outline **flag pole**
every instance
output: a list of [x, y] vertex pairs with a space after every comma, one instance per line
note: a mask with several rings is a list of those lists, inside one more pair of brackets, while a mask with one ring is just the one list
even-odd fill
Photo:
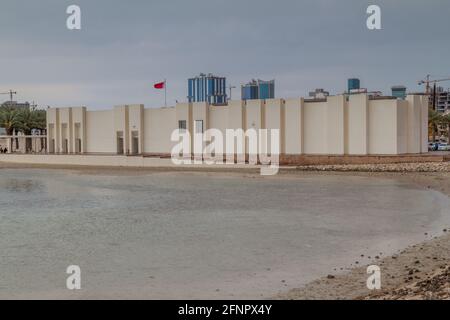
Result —
[[166, 79], [164, 79], [164, 83], [165, 95], [165, 107], [167, 107], [167, 84]]

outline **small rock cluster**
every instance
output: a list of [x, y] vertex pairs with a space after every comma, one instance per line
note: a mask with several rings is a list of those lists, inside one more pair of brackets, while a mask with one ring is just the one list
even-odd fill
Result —
[[442, 267], [441, 271], [436, 274], [425, 279], [408, 286], [395, 290], [388, 295], [379, 297], [379, 298], [383, 299], [396, 300], [405, 300], [410, 299], [419, 300], [450, 300], [450, 267]]
[[386, 164], [363, 164], [357, 165], [353, 164], [345, 165], [320, 165], [298, 166], [296, 170], [305, 171], [327, 171], [350, 172], [450, 172], [450, 162], [422, 162], [420, 163], [408, 163]]

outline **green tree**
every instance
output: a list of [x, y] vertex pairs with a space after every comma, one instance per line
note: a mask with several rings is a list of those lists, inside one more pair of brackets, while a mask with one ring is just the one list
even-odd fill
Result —
[[450, 142], [450, 113], [446, 114], [441, 116], [441, 123], [445, 126], [447, 127], [447, 136], [449, 144]]
[[30, 135], [33, 129], [46, 129], [46, 111], [44, 110], [22, 109], [18, 111], [17, 120], [17, 129], [21, 131], [24, 135]]
[[432, 140], [433, 142], [436, 141], [436, 137], [438, 130], [438, 126], [442, 121], [442, 116], [438, 112], [431, 109], [429, 109], [429, 128], [431, 129], [432, 133]]
[[18, 129], [19, 123], [19, 110], [8, 106], [3, 106], [1, 107], [0, 108], [0, 127], [4, 128], [6, 130], [6, 134], [9, 135], [13, 135], [14, 129]]

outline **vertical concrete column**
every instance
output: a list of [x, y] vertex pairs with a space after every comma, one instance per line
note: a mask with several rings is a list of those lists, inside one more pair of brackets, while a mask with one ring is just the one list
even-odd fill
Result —
[[247, 130], [252, 128], [257, 130], [265, 128], [265, 100], [247, 100], [245, 108], [246, 120], [245, 127]]
[[422, 106], [421, 101], [421, 97], [417, 95], [408, 95], [406, 99], [408, 104], [407, 127], [407, 153], [421, 153], [421, 124], [422, 112], [421, 108]]
[[[256, 132], [256, 134], [259, 134], [259, 129], [265, 129], [265, 100], [247, 100], [245, 108], [246, 120], [246, 131], [253, 128]], [[254, 153], [255, 151], [250, 150], [255, 148], [249, 144], [250, 140], [246, 138], [246, 147], [245, 145], [246, 154]], [[258, 146], [256, 146], [256, 153], [258, 151]], [[256, 154], [251, 154], [254, 156]]]
[[241, 129], [246, 130], [246, 124], [245, 126], [246, 121], [245, 110], [246, 102], [242, 100], [238, 100], [234, 101], [229, 101], [228, 106], [228, 117], [227, 128], [230, 129]]
[[424, 95], [420, 98], [421, 104], [421, 152], [424, 153], [428, 153], [428, 142], [429, 138], [428, 125], [429, 115], [428, 111], [429, 107], [429, 97]]
[[397, 146], [397, 154], [404, 154], [408, 153], [408, 145], [409, 139], [408, 135], [409, 117], [409, 105], [408, 101], [404, 100], [398, 100], [397, 103], [397, 142], [396, 140]]
[[60, 126], [59, 117], [59, 109], [57, 108], [49, 108], [47, 111], [46, 115], [47, 121], [47, 152], [50, 152], [50, 148], [53, 139], [55, 141], [52, 152], [57, 153], [59, 152], [59, 147], [60, 143], [59, 140], [60, 134], [59, 130]]
[[270, 135], [270, 130], [275, 129], [279, 129], [279, 140], [280, 154], [285, 154], [285, 101], [282, 99], [267, 99], [265, 106], [265, 128], [268, 129], [268, 139], [267, 144], [269, 152], [272, 149]]
[[137, 105], [132, 105], [128, 106], [129, 110], [129, 123], [128, 128], [130, 132], [128, 133], [129, 139], [129, 143], [130, 148], [131, 152], [133, 148], [133, 132], [138, 132], [138, 139], [139, 141], [137, 153], [142, 155], [144, 148], [144, 135], [145, 137], [144, 129], [145, 131], [144, 124], [144, 105], [141, 104]]
[[346, 132], [346, 150], [349, 155], [368, 155], [369, 151], [369, 105], [368, 96], [365, 94], [349, 95], [349, 100], [347, 106], [347, 110], [346, 114], [347, 118], [346, 125], [347, 125]]
[[[241, 129], [244, 131], [247, 129], [246, 124], [246, 101], [240, 100], [234, 101], [228, 101], [228, 117], [226, 129]], [[245, 137], [240, 138], [236, 136], [235, 140], [235, 144], [232, 153], [234, 154], [230, 154], [231, 152], [227, 152], [227, 156], [233, 156], [237, 154], [244, 155], [245, 153]], [[241, 149], [237, 149], [240, 144], [242, 147]], [[226, 140], [226, 132], [224, 132], [224, 136]]]
[[185, 151], [190, 153], [191, 155], [193, 152], [193, 135], [194, 131], [193, 124], [193, 120], [192, 103], [177, 103], [176, 108], [176, 127], [178, 130], [180, 121], [186, 121], [186, 128], [187, 132], [189, 132], [191, 136], [189, 151]]
[[9, 135], [7, 141], [7, 152], [8, 154], [12, 153], [12, 139]]
[[285, 153], [289, 155], [297, 155], [304, 153], [303, 126], [304, 112], [304, 98], [298, 99], [289, 99], [285, 101], [285, 122], [284, 145]]
[[[80, 153], [86, 153], [86, 107], [73, 107], [72, 110], [72, 135], [73, 139], [72, 144], [72, 149], [74, 153], [77, 151], [77, 139], [81, 139], [81, 144]], [[77, 136], [77, 130], [79, 130], [78, 135], [80, 136]]]
[[59, 126], [58, 124], [59, 131], [59, 152], [63, 152], [65, 147], [65, 142], [67, 139], [67, 150], [66, 150], [69, 154], [73, 152], [72, 147], [73, 146], [72, 127], [73, 122], [72, 119], [72, 108], [59, 108]]
[[129, 133], [129, 110], [128, 106], [124, 105], [120, 106], [116, 106], [114, 109], [114, 140], [117, 140], [117, 132], [123, 132], [124, 152], [126, 154], [130, 154]]
[[344, 155], [345, 145], [344, 127], [345, 123], [345, 113], [344, 108], [345, 102], [345, 98], [342, 94], [337, 96], [331, 96], [327, 98], [326, 124], [327, 136], [326, 134], [327, 144], [327, 153], [335, 155]]
[[[204, 133], [208, 130], [210, 126], [209, 122], [210, 110], [210, 105], [206, 102], [196, 102], [192, 104], [192, 131], [193, 153], [197, 159], [201, 159], [203, 154], [203, 150], [205, 149], [206, 145], [204, 141]], [[203, 135], [199, 132], [196, 131], [202, 129], [197, 127], [197, 126], [201, 120], [203, 127]]]

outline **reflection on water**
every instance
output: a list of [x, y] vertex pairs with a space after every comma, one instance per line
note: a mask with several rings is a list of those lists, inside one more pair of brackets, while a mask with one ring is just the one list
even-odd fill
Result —
[[8, 192], [14, 193], [19, 192], [23, 192], [27, 193], [37, 191], [42, 191], [43, 185], [35, 180], [27, 179], [6, 178], [8, 179], [3, 178], [0, 178], [0, 189], [3, 189]]
[[84, 277], [83, 290], [78, 297], [89, 298], [258, 298], [270, 296], [287, 287], [281, 285], [297, 286], [360, 259], [361, 254], [372, 256], [391, 253], [412, 243], [421, 241], [424, 233], [442, 230], [441, 223], [450, 222], [448, 198], [436, 192], [411, 188], [391, 180], [345, 176], [326, 176], [254, 178], [175, 173], [169, 174], [159, 173], [138, 176], [86, 175], [64, 171], [26, 170], [0, 170], [0, 298], [38, 294], [48, 298], [72, 297], [65, 289], [65, 271], [68, 265], [80, 265]]

